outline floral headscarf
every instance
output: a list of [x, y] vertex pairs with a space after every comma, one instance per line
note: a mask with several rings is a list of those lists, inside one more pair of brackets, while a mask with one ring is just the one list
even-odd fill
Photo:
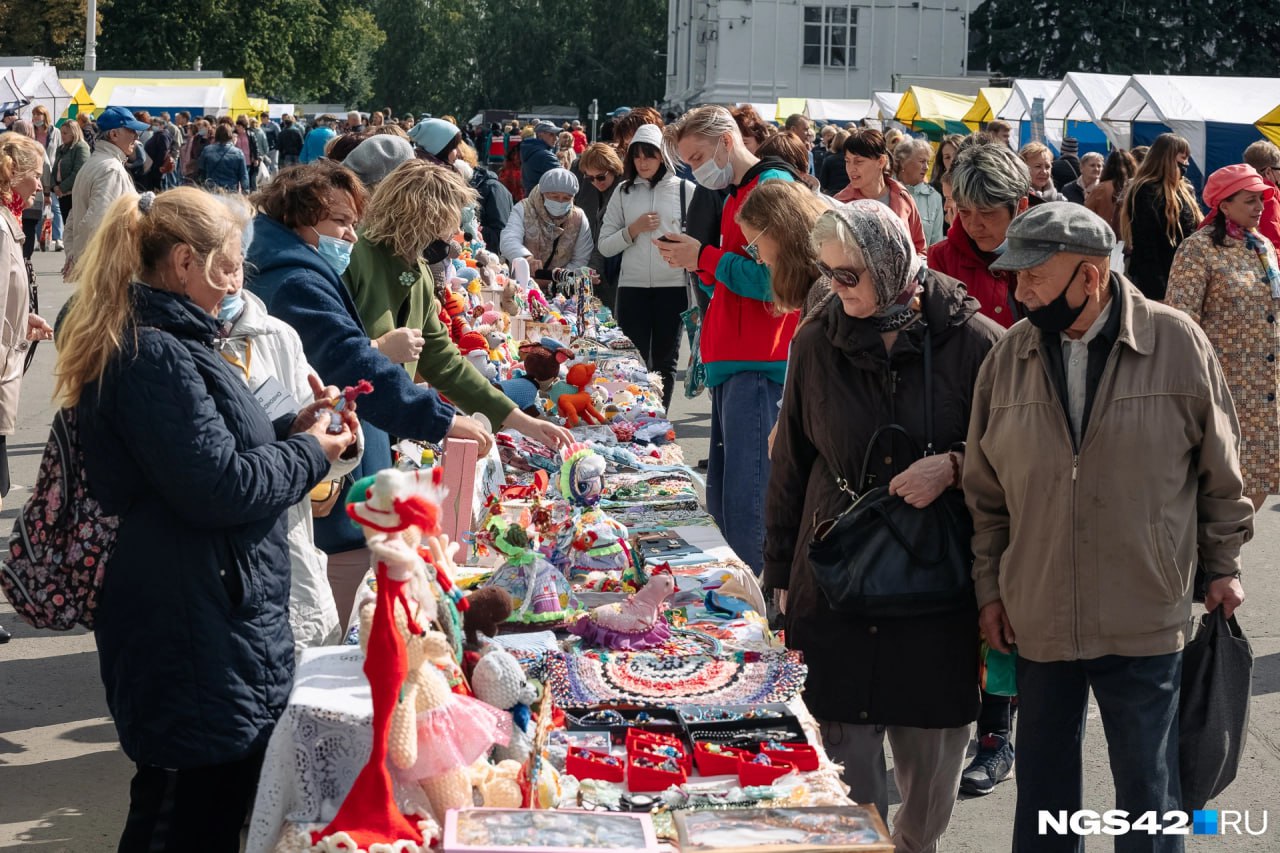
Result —
[[861, 199], [845, 204], [836, 205], [828, 214], [837, 217], [849, 230], [862, 253], [876, 292], [877, 318], [889, 318], [902, 314], [913, 296], [920, 290], [919, 279], [922, 263], [903, 220], [888, 207], [877, 200]]

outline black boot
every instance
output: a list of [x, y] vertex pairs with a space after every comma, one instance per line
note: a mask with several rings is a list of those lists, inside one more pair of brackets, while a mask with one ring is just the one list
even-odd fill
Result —
[[11, 638], [11, 636], [4, 626], [0, 625], [0, 644], [7, 643]]

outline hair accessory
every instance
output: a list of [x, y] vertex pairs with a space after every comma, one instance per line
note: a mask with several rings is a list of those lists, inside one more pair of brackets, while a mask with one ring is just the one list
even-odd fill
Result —
[[140, 194], [138, 198], [138, 208], [141, 214], [145, 215], [149, 214], [156, 197], [154, 192], [148, 191]]

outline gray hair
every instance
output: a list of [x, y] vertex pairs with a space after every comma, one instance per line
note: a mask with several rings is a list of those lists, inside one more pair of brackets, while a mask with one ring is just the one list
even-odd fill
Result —
[[932, 155], [932, 148], [925, 140], [909, 137], [904, 139], [895, 146], [892, 153], [895, 167], [900, 168], [902, 164], [916, 153], [922, 150], [927, 155]]
[[1007, 207], [1016, 212], [1018, 203], [1030, 193], [1030, 176], [1028, 168], [1020, 156], [1006, 145], [978, 145], [966, 148], [958, 153], [951, 169], [953, 197], [957, 205], [982, 209]]
[[1097, 160], [1100, 164], [1105, 162], [1103, 155], [1095, 151], [1090, 151], [1081, 156], [1081, 163], [1083, 164], [1092, 160]]

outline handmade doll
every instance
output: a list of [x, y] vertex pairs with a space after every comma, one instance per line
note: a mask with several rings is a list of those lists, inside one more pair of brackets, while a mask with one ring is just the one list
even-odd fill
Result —
[[506, 590], [511, 595], [513, 611], [508, 621], [529, 624], [555, 624], [583, 609], [564, 575], [540, 553], [524, 527], [499, 516], [489, 518], [483, 540], [505, 556], [505, 561], [491, 576], [485, 586], [496, 586]]
[[623, 602], [599, 606], [577, 618], [569, 627], [570, 632], [584, 638], [589, 642], [615, 650], [629, 651], [649, 649], [663, 644], [672, 636], [664, 614], [664, 604], [675, 589], [675, 580], [668, 564], [653, 570], [647, 583], [636, 593]]
[[557, 480], [560, 493], [575, 509], [575, 529], [570, 553], [568, 558], [571, 570], [577, 575], [597, 570], [620, 572], [631, 565], [632, 557], [627, 543], [629, 534], [627, 528], [598, 507], [604, 489], [605, 459], [588, 445], [579, 443], [564, 448], [563, 461]]

